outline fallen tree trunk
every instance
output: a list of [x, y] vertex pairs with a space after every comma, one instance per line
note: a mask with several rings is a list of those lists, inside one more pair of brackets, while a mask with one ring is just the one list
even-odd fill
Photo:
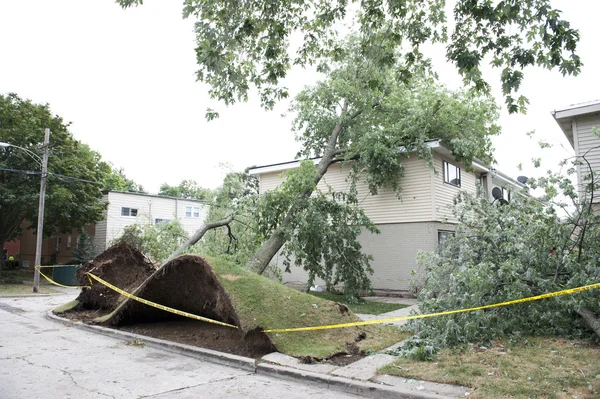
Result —
[[[291, 206], [281, 224], [261, 246], [254, 254], [252, 258], [246, 263], [246, 268], [260, 275], [265, 271], [269, 263], [285, 243], [285, 236], [284, 231], [291, 227], [298, 210], [298, 202]], [[337, 153], [337, 144], [338, 138], [344, 127], [344, 119], [347, 108], [347, 103], [345, 103], [342, 109], [340, 118], [330, 135], [327, 146], [317, 167], [317, 172], [314, 179], [314, 187], [318, 184], [323, 177], [334, 160]], [[310, 197], [315, 188], [311, 188], [299, 193], [298, 200]], [[358, 115], [358, 113], [350, 117], [353, 118]]]
[[585, 321], [590, 328], [600, 337], [600, 320], [594, 312], [587, 308], [582, 307], [576, 310], [577, 314], [579, 314]]

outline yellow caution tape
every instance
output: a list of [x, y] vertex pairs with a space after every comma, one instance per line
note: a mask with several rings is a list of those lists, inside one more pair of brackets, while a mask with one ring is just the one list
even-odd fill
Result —
[[[434, 313], [418, 315], [405, 316], [390, 318], [328, 325], [282, 329], [272, 329], [262, 330], [266, 333], [278, 333], [291, 332], [310, 331], [331, 329], [376, 324], [388, 323], [397, 321], [427, 318], [468, 312], [506, 306], [521, 303], [540, 300], [542, 299], [581, 292], [600, 288], [600, 283], [595, 284], [529, 297], [499, 303], [464, 309]], [[116, 287], [96, 276], [90, 273], [85, 273], [90, 277], [96, 280], [102, 284], [126, 297], [153, 307], [182, 316], [211, 323], [234, 328], [239, 328], [236, 326], [178, 310], [143, 299], [130, 294]]]
[[406, 320], [427, 318], [468, 312], [498, 307], [506, 306], [514, 304], [528, 302], [553, 297], [581, 292], [583, 291], [600, 288], [600, 283], [589, 285], [535, 296], [504, 302], [488, 305], [464, 309], [420, 315], [405, 316], [367, 321], [346, 323], [321, 326], [281, 329], [275, 329], [263, 330], [263, 332], [270, 333], [297, 332], [302, 331], [309, 331], [329, 329], [384, 323]]
[[43, 273], [41, 272], [40, 267], [41, 266], [38, 266], [34, 268], [37, 269], [41, 276], [43, 276], [46, 280], [52, 284], [62, 287], [67, 288], [90, 288], [87, 286], [69, 286], [58, 283], [54, 281]]
[[44, 265], [42, 266], [37, 266], [40, 268], [52, 268], [69, 267], [79, 267], [83, 265]]
[[120, 289], [113, 285], [90, 273], [85, 273], [90, 277], [111, 289], [126, 297], [139, 302], [147, 305], [153, 307], [178, 315], [202, 321], [210, 323], [229, 327], [234, 328], [239, 328], [237, 326], [222, 322], [214, 320], [175, 309], [152, 302], [135, 296], [125, 291]]

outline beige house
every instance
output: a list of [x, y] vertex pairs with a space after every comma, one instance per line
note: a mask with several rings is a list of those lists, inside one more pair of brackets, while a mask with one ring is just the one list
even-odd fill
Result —
[[122, 235], [125, 227], [132, 225], [153, 225], [178, 219], [188, 236], [193, 235], [203, 224], [208, 212], [208, 207], [203, 201], [129, 192], [105, 191], [102, 201], [109, 203], [104, 220], [99, 222], [95, 226], [95, 232], [94, 241], [100, 252], [109, 247], [114, 240]]
[[[596, 184], [600, 183], [600, 137], [594, 134], [595, 129], [600, 130], [600, 100], [577, 104], [564, 108], [553, 111], [552, 114], [566, 136], [575, 151], [575, 155], [579, 157], [584, 157], [588, 161], [595, 176]], [[580, 198], [589, 198], [589, 190], [586, 189], [590, 182], [589, 175], [589, 169], [586, 163], [577, 166], [578, 190]], [[600, 192], [595, 191], [593, 201], [597, 210], [600, 211]]]
[[[410, 291], [410, 282], [414, 277], [410, 271], [418, 269], [416, 258], [418, 250], [435, 251], [447, 236], [453, 234], [457, 222], [452, 215], [453, 200], [461, 189], [475, 194], [479, 184], [492, 202], [492, 192], [494, 186], [498, 188], [506, 200], [510, 200], [510, 190], [522, 190], [525, 186], [492, 168], [476, 162], [471, 166], [474, 171], [467, 171], [465, 166], [455, 161], [449, 148], [443, 145], [439, 139], [428, 142], [433, 154], [435, 172], [421, 159], [414, 155], [404, 161], [405, 175], [399, 181], [403, 193], [400, 200], [391, 188], [381, 188], [376, 196], [370, 195], [366, 184], [361, 182], [358, 188], [360, 196], [364, 198], [362, 205], [366, 214], [380, 229], [380, 234], [365, 233], [360, 236], [360, 241], [364, 251], [374, 256], [372, 266], [374, 273], [371, 278], [373, 288], [379, 292]], [[299, 166], [299, 161], [250, 168], [250, 174], [258, 175], [260, 192], [274, 190], [283, 180], [282, 172]], [[331, 165], [318, 186], [323, 190], [327, 184], [337, 191], [344, 191], [347, 186], [346, 178], [351, 167], [338, 163]], [[292, 273], [283, 273], [284, 284], [300, 286], [306, 285], [307, 273], [299, 267], [291, 267]], [[284, 259], [279, 257], [274, 260], [281, 266]]]

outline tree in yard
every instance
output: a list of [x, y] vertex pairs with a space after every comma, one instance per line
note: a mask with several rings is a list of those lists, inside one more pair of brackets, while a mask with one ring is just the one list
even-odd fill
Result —
[[171, 186], [166, 183], [163, 183], [160, 188], [158, 195], [167, 196], [178, 198], [192, 199], [203, 200], [210, 200], [213, 192], [209, 189], [199, 187], [197, 182], [193, 180], [188, 180], [184, 179], [176, 186]]
[[[373, 195], [379, 187], [389, 185], [401, 193], [397, 182], [403, 171], [402, 158], [413, 152], [427, 160], [432, 159], [426, 144], [427, 139], [441, 138], [450, 144], [457, 159], [468, 164], [475, 157], [490, 160], [489, 136], [498, 132], [494, 123], [498, 111], [492, 102], [472, 93], [489, 94], [489, 85], [482, 76], [481, 67], [484, 61], [502, 69], [502, 87], [509, 112], [524, 111], [528, 100], [518, 94], [525, 67], [536, 65], [551, 69], [556, 67], [564, 74], [578, 74], [581, 63], [575, 52], [579, 35], [546, 0], [502, 1], [458, 0], [454, 8], [455, 28], [448, 37], [444, 0], [372, 1], [360, 2], [354, 21], [355, 35], [342, 38], [340, 24], [352, 13], [354, 1], [276, 1], [184, 1], [184, 17], [196, 17], [198, 79], [210, 85], [211, 96], [228, 104], [247, 100], [249, 91], [257, 88], [263, 107], [270, 109], [279, 100], [290, 95], [282, 83], [292, 65], [313, 66], [327, 78], [297, 95], [293, 108], [297, 115], [294, 126], [298, 138], [304, 146], [301, 156], [317, 156], [321, 159], [316, 167], [309, 162], [290, 174], [280, 190], [267, 195], [260, 214], [261, 232], [265, 240], [246, 266], [261, 274], [275, 254], [289, 241], [286, 252], [309, 271], [310, 278], [321, 277], [330, 285], [340, 281], [346, 281], [346, 294], [351, 297], [368, 287], [368, 256], [361, 254], [356, 238], [362, 229], [377, 230], [359, 209], [355, 185], [359, 178], [365, 178]], [[447, 42], [447, 59], [456, 65], [466, 84], [475, 89], [467, 93], [455, 93], [439, 88], [427, 74], [429, 63], [419, 49], [425, 42]], [[337, 160], [353, 163], [348, 192], [315, 191], [326, 170]], [[118, 0], [122, 7], [141, 4], [142, 0]], [[292, 36], [300, 39], [297, 49], [290, 46]], [[209, 120], [217, 114], [209, 112]]]
[[[432, 313], [481, 306], [597, 283], [600, 279], [600, 216], [593, 213], [588, 197], [579, 200], [569, 175], [576, 171], [572, 166], [566, 176], [550, 173], [540, 179], [531, 179], [528, 183], [532, 189], [541, 189], [546, 194], [540, 199], [515, 194], [508, 205], [491, 204], [486, 199], [463, 193], [457, 198], [455, 212], [460, 222], [455, 237], [447, 240], [441, 253], [420, 253], [419, 263], [427, 276], [419, 292], [421, 313]], [[416, 334], [403, 349], [404, 356], [424, 359], [431, 358], [439, 348], [467, 343], [485, 344], [496, 338], [509, 335], [551, 335], [563, 337], [589, 336], [594, 331], [600, 338], [600, 298], [595, 290], [481, 311], [410, 321], [409, 326]], [[600, 186], [597, 180], [591, 180], [587, 188], [597, 190]], [[577, 161], [585, 168], [587, 164], [584, 157]]]
[[[0, 141], [25, 148], [35, 154], [41, 156], [45, 128], [50, 128], [51, 132], [49, 148], [49, 155], [44, 224], [44, 234], [69, 231], [102, 219], [105, 205], [99, 201], [102, 195], [100, 190], [101, 184], [107, 177], [107, 166], [100, 159], [100, 155], [85, 145], [76, 141], [68, 130], [68, 126], [60, 117], [52, 115], [48, 105], [39, 105], [20, 98], [15, 94], [0, 95]], [[37, 218], [40, 184], [40, 166], [31, 155], [22, 149], [7, 146], [0, 148], [0, 216], [0, 244], [11, 240], [19, 236], [21, 224], [25, 220], [35, 222]]]
[[[344, 281], [347, 296], [356, 297], [360, 291], [368, 289], [369, 257], [361, 253], [357, 238], [363, 229], [375, 232], [376, 228], [362, 212], [356, 187], [359, 180], [364, 179], [373, 195], [383, 186], [393, 187], [401, 198], [399, 179], [404, 173], [403, 160], [413, 155], [422, 158], [432, 165], [432, 159], [427, 140], [442, 139], [453, 148], [455, 157], [468, 165], [475, 158], [491, 161], [490, 137], [499, 131], [495, 123], [497, 108], [492, 100], [465, 92], [453, 92], [446, 90], [424, 72], [400, 83], [395, 73], [403, 61], [390, 46], [386, 46], [385, 37], [381, 37], [366, 58], [360, 39], [351, 38], [341, 52], [340, 62], [333, 65], [326, 79], [301, 92], [294, 101], [293, 108], [297, 116], [294, 122], [297, 138], [303, 145], [303, 157], [322, 155], [317, 165], [310, 161], [304, 161], [300, 168], [288, 172], [286, 182], [277, 190], [265, 194], [261, 208], [260, 221], [265, 242], [248, 263], [249, 268], [261, 274], [273, 256], [288, 242], [283, 252], [309, 272], [309, 283], [317, 277], [324, 279], [329, 287]], [[335, 192], [330, 189], [316, 190], [317, 185], [331, 165], [339, 161], [352, 164], [346, 192]]]

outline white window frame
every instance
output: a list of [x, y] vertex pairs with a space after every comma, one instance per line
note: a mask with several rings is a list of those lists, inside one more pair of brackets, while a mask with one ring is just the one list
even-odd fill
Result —
[[[457, 187], [461, 187], [461, 168], [451, 163], [444, 160], [443, 163], [443, 179], [445, 184], [448, 184]], [[455, 170], [456, 178], [451, 179], [452, 176], [449, 176], [450, 168], [455, 168]], [[457, 181], [457, 183], [452, 183], [453, 179]]]
[[185, 215], [187, 217], [199, 218], [200, 216], [200, 207], [194, 206], [186, 206]]
[[121, 216], [130, 217], [137, 217], [138, 211], [138, 209], [136, 208], [122, 207], [121, 210]]
[[72, 241], [72, 237], [73, 236], [69, 235], [67, 237], [67, 242], [66, 246], [69, 250], [71, 247]]

